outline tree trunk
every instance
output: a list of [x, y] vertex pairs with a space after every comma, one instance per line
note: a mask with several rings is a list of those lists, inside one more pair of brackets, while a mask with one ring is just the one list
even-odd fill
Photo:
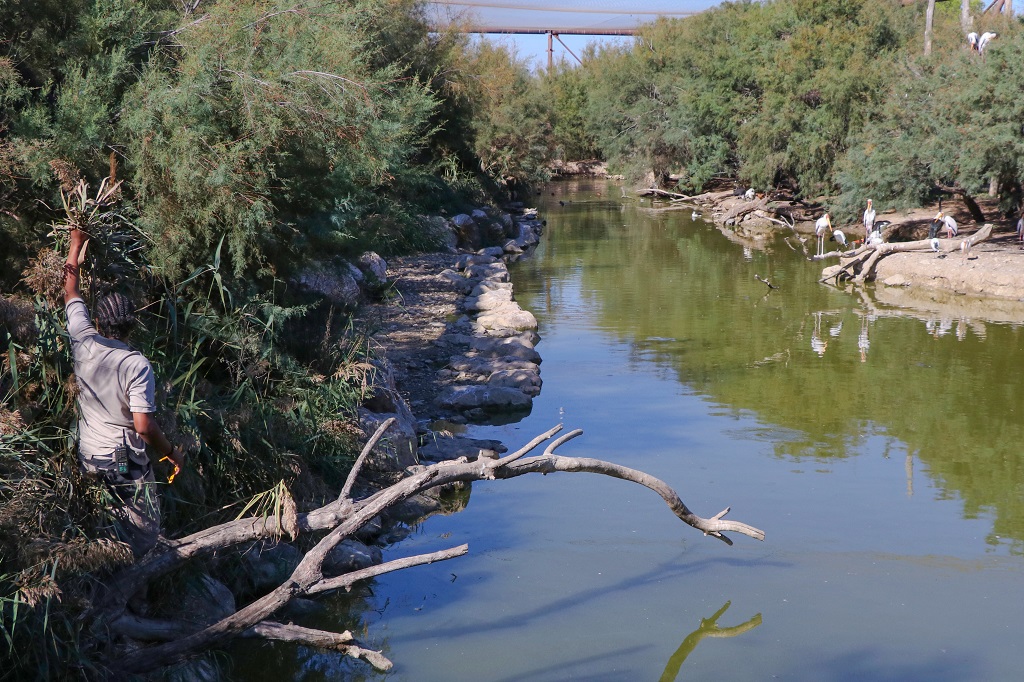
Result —
[[924, 55], [927, 56], [931, 54], [932, 48], [933, 25], [935, 6], [935, 0], [928, 0], [926, 15], [926, 22], [924, 38]]
[[964, 203], [975, 222], [980, 223], [984, 222], [985, 217], [979, 206], [972, 196], [966, 193], [961, 193], [961, 197]]
[[[820, 281], [851, 279], [858, 283], [872, 279], [877, 261], [892, 253], [914, 251], [928, 251], [932, 249], [930, 238], [909, 242], [896, 242], [862, 246], [852, 252], [840, 253], [834, 252], [813, 258], [814, 261], [837, 257], [847, 259], [838, 270], [831, 272]], [[992, 223], [987, 223], [970, 237], [938, 240], [940, 251], [947, 253], [959, 248], [966, 256], [973, 246], [990, 238], [993, 228]]]
[[970, 13], [970, 0], [961, 0], [960, 17], [960, 21], [962, 29], [965, 34], [969, 32], [971, 27], [973, 24], [973, 18]]

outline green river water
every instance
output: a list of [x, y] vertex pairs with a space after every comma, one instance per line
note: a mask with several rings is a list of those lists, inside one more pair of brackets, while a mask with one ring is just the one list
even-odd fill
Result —
[[[380, 578], [336, 604], [326, 628], [351, 627], [367, 645], [382, 649], [397, 665], [387, 676], [332, 655], [267, 644], [237, 671], [262, 679], [447, 681], [652, 680], [1016, 680], [1024, 678], [1024, 332], [1014, 306], [964, 305], [962, 300], [895, 310], [873, 289], [840, 291], [817, 283], [820, 270], [778, 240], [747, 246], [686, 211], [652, 212], [650, 202], [625, 199], [614, 184], [577, 182], [553, 184], [539, 200], [548, 227], [538, 251], [512, 267], [516, 298], [540, 320], [543, 389], [530, 415], [516, 424], [467, 428], [467, 435], [500, 439], [512, 449], [559, 422], [586, 433], [562, 448], [561, 454], [601, 458], [646, 471], [673, 485], [693, 511], [708, 517], [731, 505], [731, 516], [766, 530], [765, 543], [736, 534], [732, 548], [681, 524], [655, 494], [636, 485], [589, 474], [560, 474], [473, 485], [464, 512], [429, 519], [384, 554], [389, 559], [469, 543], [469, 556]], [[755, 273], [780, 286], [769, 293]]]

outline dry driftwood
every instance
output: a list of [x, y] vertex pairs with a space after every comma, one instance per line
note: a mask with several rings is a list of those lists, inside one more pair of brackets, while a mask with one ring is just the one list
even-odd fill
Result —
[[728, 225], [738, 221], [738, 219], [748, 214], [758, 210], [765, 210], [770, 200], [768, 195], [763, 196], [750, 202], [745, 202], [734, 207], [727, 211], [720, 219], [722, 223]]
[[[816, 261], [837, 258], [847, 259], [841, 265], [840, 269], [824, 277], [821, 281], [848, 279], [861, 283], [873, 277], [876, 265], [880, 259], [892, 253], [933, 250], [930, 238], [908, 242], [900, 242], [876, 244], [865, 244], [854, 250], [843, 252], [835, 251], [811, 258]], [[945, 254], [958, 249], [964, 253], [965, 257], [973, 246], [990, 238], [994, 226], [987, 222], [983, 227], [968, 237], [949, 239], [938, 239], [939, 250]]]
[[655, 196], [666, 197], [675, 200], [690, 200], [694, 197], [679, 193], [653, 188], [645, 188], [636, 190], [637, 195], [642, 196]]
[[730, 508], [706, 519], [693, 513], [668, 484], [643, 472], [596, 459], [555, 455], [555, 449], [583, 433], [577, 429], [550, 442], [541, 455], [525, 457], [561, 430], [560, 425], [540, 435], [515, 452], [499, 459], [440, 462], [359, 501], [351, 498], [352, 486], [368, 454], [394, 420], [385, 421], [369, 441], [357, 460], [338, 500], [293, 519], [301, 534], [326, 533], [305, 555], [289, 578], [273, 590], [208, 627], [142, 620], [125, 610], [128, 598], [150, 583], [193, 560], [263, 538], [281, 537], [282, 520], [271, 517], [252, 517], [231, 521], [167, 543], [162, 551], [156, 551], [107, 581], [108, 588], [90, 615], [116, 631], [132, 633], [133, 638], [149, 638], [163, 643], [138, 648], [107, 663], [119, 675], [142, 674], [175, 663], [239, 636], [304, 642], [311, 646], [328, 647], [367, 661], [380, 670], [388, 670], [392, 664], [380, 653], [363, 648], [347, 633], [334, 633], [283, 625], [268, 619], [293, 599], [351, 587], [355, 582], [393, 571], [457, 557], [468, 552], [468, 545], [400, 559], [334, 577], [324, 576], [322, 567], [326, 555], [333, 547], [389, 508], [425, 490], [450, 483], [512, 478], [530, 473], [581, 472], [598, 473], [643, 485], [658, 494], [682, 522], [732, 545], [725, 532], [737, 532], [762, 541], [765, 532], [744, 523], [724, 519]]

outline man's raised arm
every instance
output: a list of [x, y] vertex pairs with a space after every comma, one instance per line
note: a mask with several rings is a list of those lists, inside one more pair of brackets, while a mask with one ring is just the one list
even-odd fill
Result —
[[64, 287], [65, 293], [64, 297], [65, 303], [75, 298], [81, 298], [80, 283], [80, 269], [85, 260], [88, 238], [84, 232], [77, 228], [72, 228], [70, 232], [71, 243], [66, 261], [63, 267], [64, 273]]

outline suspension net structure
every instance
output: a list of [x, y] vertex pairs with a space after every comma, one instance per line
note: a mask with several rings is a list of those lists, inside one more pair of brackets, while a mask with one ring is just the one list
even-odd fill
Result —
[[456, 22], [470, 25], [474, 32], [484, 33], [545, 32], [551, 30], [564, 34], [603, 35], [620, 35], [632, 33], [640, 24], [655, 20], [658, 16], [681, 17], [693, 15], [717, 3], [707, 0], [647, 0], [643, 3], [626, 0], [431, 0], [427, 4], [430, 18], [440, 24]]
[[492, 34], [548, 34], [548, 65], [550, 70], [553, 52], [553, 39], [561, 42], [558, 34], [593, 36], [632, 36], [641, 24], [653, 21], [659, 17], [684, 17], [696, 14], [716, 4], [718, 0], [646, 0], [642, 4], [632, 0], [433, 0], [426, 3], [427, 18], [436, 26], [457, 26], [469, 33]]

